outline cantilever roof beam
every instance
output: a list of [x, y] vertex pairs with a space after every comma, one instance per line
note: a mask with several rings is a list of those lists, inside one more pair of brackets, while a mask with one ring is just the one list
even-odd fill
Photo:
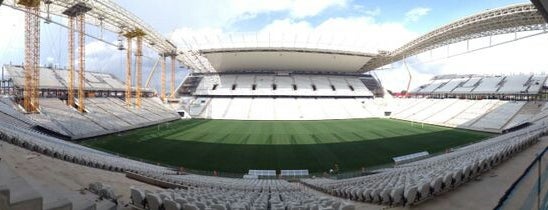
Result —
[[[362, 67], [362, 71], [369, 71], [403, 59], [403, 58], [419, 54], [428, 50], [447, 45], [471, 39], [485, 37], [494, 35], [518, 32], [538, 30], [544, 30], [547, 25], [543, 17], [534, 5], [527, 3], [523, 4], [513, 5], [502, 8], [489, 10], [485, 12], [467, 17], [441, 27], [430, 32], [420, 37], [385, 55], [380, 55], [372, 60]], [[546, 0], [541, 1], [548, 2]]]

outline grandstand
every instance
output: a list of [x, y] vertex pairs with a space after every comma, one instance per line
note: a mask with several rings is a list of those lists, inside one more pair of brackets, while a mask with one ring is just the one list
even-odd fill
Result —
[[[378, 83], [373, 83], [373, 90], [369, 89], [361, 79], [361, 75], [335, 74], [324, 75], [320, 74], [287, 74], [283, 75], [269, 74], [231, 73], [232, 74], [194, 75], [181, 84], [178, 90], [179, 97], [188, 98], [183, 105], [192, 117], [212, 119], [266, 120], [309, 120], [381, 117], [383, 114], [373, 101], [374, 95], [372, 91], [377, 91], [383, 87], [377, 87]], [[193, 85], [192, 91], [187, 90]], [[319, 108], [316, 104], [323, 104]]]
[[[97, 72], [89, 72], [85, 76], [85, 85], [87, 90], [92, 91], [96, 94], [109, 95], [115, 95], [124, 91], [125, 91], [125, 84], [110, 74]], [[64, 69], [49, 67], [40, 67], [40, 89], [44, 90], [44, 96], [59, 96], [60, 92], [55, 92], [58, 90], [67, 90], [68, 78], [68, 71]], [[16, 89], [24, 86], [24, 70], [22, 66], [12, 65], [3, 65], [2, 70], [4, 77], [2, 80], [11, 80], [12, 82], [10, 86], [2, 87], [6, 89]], [[74, 80], [78, 80], [78, 75], [76, 75]], [[145, 89], [144, 92], [151, 92]]]
[[528, 129], [514, 133], [502, 135], [472, 146], [463, 148], [450, 154], [402, 165], [392, 169], [388, 169], [379, 174], [343, 180], [315, 179], [303, 180], [309, 185], [315, 188], [337, 196], [361, 201], [394, 205], [408, 205], [448, 191], [471, 180], [480, 174], [494, 167], [514, 153], [535, 141], [538, 136], [545, 132], [544, 126], [535, 126], [532, 131]]
[[476, 100], [464, 99], [452, 99], [395, 99], [392, 114], [392, 118], [422, 123], [425, 123], [450, 127], [455, 127], [476, 130], [495, 132], [499, 133], [516, 126], [526, 123], [531, 122], [533, 116], [540, 113], [544, 103], [521, 101], [505, 101], [493, 99]]
[[[129, 130], [175, 120], [180, 118], [179, 114], [163, 105], [157, 98], [149, 97], [143, 99], [142, 108], [138, 109], [129, 108], [120, 98], [125, 90], [124, 83], [110, 74], [100, 73], [92, 73], [86, 74], [86, 84], [88, 95], [86, 109], [86, 113], [82, 114], [77, 111], [77, 107], [66, 106], [66, 91], [67, 71], [62, 69], [41, 68], [40, 88], [44, 97], [41, 101], [41, 108], [39, 113], [33, 113], [17, 117], [30, 121], [35, 125], [44, 128], [49, 131], [73, 140], [86, 138]], [[18, 95], [23, 86], [23, 69], [19, 66], [4, 65], [3, 70], [6, 80], [14, 81], [11, 85], [4, 87], [7, 92], [13, 92], [14, 97], [7, 97], [0, 99], [5, 107], [5, 112], [16, 112], [22, 108], [17, 104]], [[151, 91], [145, 91], [145, 95], [152, 95]]]
[[[173, 180], [190, 184], [189, 188], [185, 190], [168, 190], [155, 193], [146, 193], [142, 190], [137, 188], [131, 188], [131, 192], [134, 203], [139, 207], [143, 207], [144, 200], [148, 201], [151, 208], [155, 209], [161, 206], [172, 206], [173, 209], [204, 209], [208, 207], [214, 209], [243, 209], [247, 208], [254, 209], [278, 209], [315, 208], [354, 209], [354, 205], [342, 199], [324, 196], [321, 197], [313, 193], [305, 191], [296, 184], [281, 180], [251, 180], [209, 177], [211, 178], [188, 176], [178, 176], [172, 177]], [[225, 201], [231, 201], [230, 204], [225, 204]]]
[[[108, 73], [86, 71], [80, 91], [81, 96], [72, 104], [69, 70], [55, 67], [38, 67], [33, 74], [37, 96], [31, 99], [41, 101], [35, 110], [24, 106], [29, 94], [29, 66], [7, 65], [2, 66], [0, 115], [0, 210], [69, 209], [222, 210], [231, 209], [298, 210], [307, 209], [338, 210], [404, 208], [444, 209], [438, 202], [429, 202], [481, 183], [485, 189], [487, 179], [515, 174], [523, 170], [536, 145], [546, 146], [548, 107], [546, 100], [548, 76], [536, 74], [494, 75], [439, 75], [401, 97], [394, 97], [370, 70], [434, 48], [464, 40], [510, 32], [546, 29], [546, 23], [533, 5], [523, 4], [483, 12], [437, 29], [393, 51], [365, 52], [355, 46], [345, 48], [297, 43], [263, 44], [256, 35], [255, 42], [205, 43], [179, 48], [136, 17], [113, 2], [102, 0], [90, 5], [52, 0], [37, 4], [48, 4], [44, 14], [62, 15], [83, 6], [89, 7], [87, 23], [98, 24], [128, 39], [127, 58], [132, 58], [131, 38], [138, 39], [135, 67], [141, 64], [143, 42], [158, 53], [162, 69], [161, 92], [147, 86], [132, 85], [132, 61], [128, 59], [127, 80], [123, 81]], [[165, 91], [165, 57], [177, 60], [191, 72], [183, 78], [172, 78], [170, 94]], [[476, 205], [461, 197], [461, 203], [450, 204], [452, 209], [491, 208], [495, 203]], [[492, 193], [484, 189], [468, 195], [491, 201], [499, 199], [500, 192]], [[525, 159], [505, 173], [497, 171], [504, 162], [517, 157]], [[0, 6], [23, 10], [20, 4], [0, 2]], [[514, 188], [514, 180], [503, 180], [495, 184]], [[175, 79], [182, 80], [175, 89]]]
[[410, 93], [414, 95], [438, 97], [444, 98], [446, 97], [477, 98], [495, 98], [521, 100], [526, 100], [537, 96], [545, 91], [546, 84], [548, 76], [544, 75], [440, 75], [431, 79], [429, 83], [420, 86]]

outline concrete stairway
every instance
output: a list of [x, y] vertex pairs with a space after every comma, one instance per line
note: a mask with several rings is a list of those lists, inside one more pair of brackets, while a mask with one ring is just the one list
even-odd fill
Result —
[[36, 191], [22, 178], [16, 174], [4, 164], [0, 162], [0, 210], [15, 210], [38, 209], [42, 209], [42, 202], [43, 204], [42, 196]]
[[65, 189], [60, 186], [54, 186], [32, 178], [26, 179], [20, 176], [7, 165], [0, 160], [0, 210], [74, 210], [116, 209], [116, 205], [112, 202], [107, 200], [96, 201], [98, 196], [89, 192], [83, 193], [76, 191]]

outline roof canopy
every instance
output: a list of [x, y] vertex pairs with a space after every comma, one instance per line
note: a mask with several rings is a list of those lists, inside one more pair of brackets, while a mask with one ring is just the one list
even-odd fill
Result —
[[355, 73], [375, 55], [371, 54], [331, 50], [325, 50], [298, 48], [229, 48], [225, 49], [216, 49], [202, 50], [201, 54], [207, 58], [214, 69], [218, 72], [267, 71], [315, 72], [321, 73], [330, 72], [336, 72]]

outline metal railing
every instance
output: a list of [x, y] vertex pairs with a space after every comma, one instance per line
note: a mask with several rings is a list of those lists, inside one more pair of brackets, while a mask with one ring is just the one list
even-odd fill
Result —
[[525, 170], [521, 176], [514, 182], [499, 201], [498, 205], [493, 209], [498, 210], [514, 209], [525, 210], [533, 210], [548, 209], [548, 152], [548, 146], [542, 151], [540, 152]]

